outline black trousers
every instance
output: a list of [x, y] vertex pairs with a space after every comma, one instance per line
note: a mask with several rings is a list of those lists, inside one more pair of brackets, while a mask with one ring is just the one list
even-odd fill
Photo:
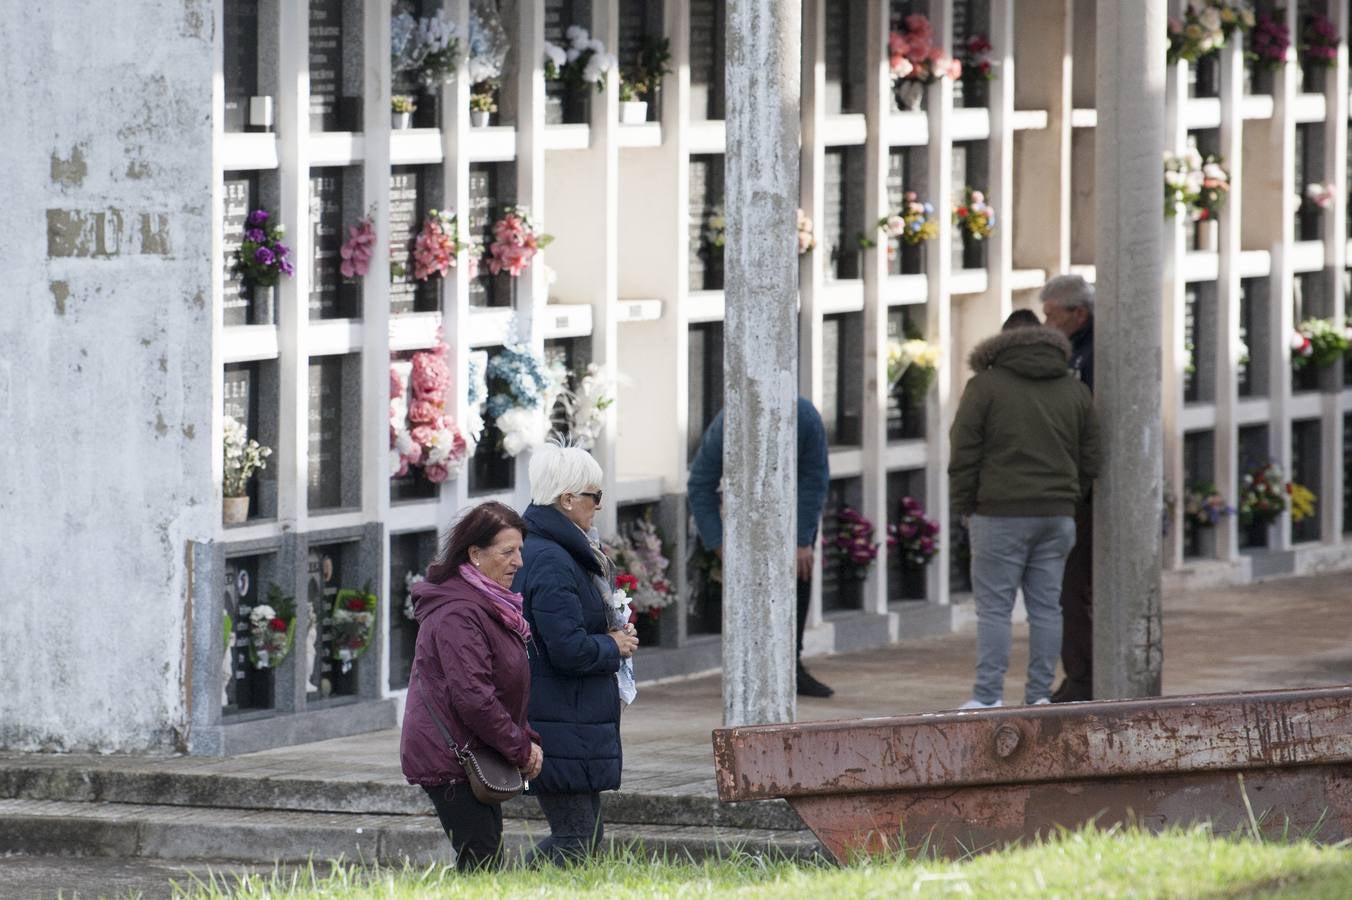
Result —
[[545, 861], [557, 864], [577, 863], [597, 854], [604, 837], [604, 826], [602, 816], [602, 798], [600, 792], [580, 792], [576, 793], [535, 793], [536, 797], [550, 827], [550, 835], [536, 845], [529, 862], [534, 865]]
[[803, 642], [805, 627], [808, 615], [811, 591], [811, 581], [797, 580], [796, 601], [796, 660], [801, 666], [801, 656], [803, 649]]
[[459, 871], [466, 872], [500, 868], [502, 863], [502, 845], [503, 817], [500, 805], [480, 803], [467, 783], [423, 787], [432, 801], [441, 824], [457, 855], [456, 866]]
[[1051, 698], [1055, 703], [1088, 700], [1093, 698], [1093, 512], [1091, 500], [1077, 505], [1075, 520], [1077, 536], [1076, 542], [1066, 561], [1061, 597], [1063, 628], [1061, 658], [1066, 677]]

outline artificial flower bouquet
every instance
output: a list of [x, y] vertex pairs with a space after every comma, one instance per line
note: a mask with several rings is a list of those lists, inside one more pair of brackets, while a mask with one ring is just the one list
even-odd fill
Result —
[[1194, 146], [1179, 154], [1165, 152], [1164, 157], [1164, 188], [1165, 210], [1167, 216], [1185, 215], [1195, 221], [1216, 219], [1229, 191], [1229, 176], [1219, 157], [1212, 155], [1203, 156]]
[[1298, 523], [1315, 516], [1317, 509], [1317, 497], [1308, 487], [1291, 481], [1287, 486], [1290, 501], [1291, 519], [1293, 523]]
[[270, 214], [264, 207], [252, 211], [246, 219], [246, 228], [241, 245], [235, 252], [235, 270], [243, 282], [256, 286], [265, 287], [275, 286], [282, 275], [291, 276], [295, 271], [290, 259], [290, 250], [282, 241], [285, 234], [284, 226], [272, 222]]
[[256, 669], [277, 668], [286, 659], [293, 647], [296, 616], [294, 598], [283, 593], [278, 585], [270, 584], [267, 602], [253, 607], [249, 614], [250, 660]]
[[456, 264], [458, 254], [468, 246], [460, 237], [457, 217], [453, 211], [431, 209], [427, 213], [414, 245], [414, 278], [419, 281], [425, 281], [433, 277], [445, 277]]
[[916, 246], [937, 236], [939, 224], [932, 204], [927, 201], [922, 201], [914, 191], [906, 191], [903, 196], [902, 204], [897, 211], [879, 221], [878, 228], [890, 238], [899, 238], [907, 245]]
[[1184, 496], [1184, 516], [1189, 521], [1202, 527], [1214, 527], [1222, 517], [1233, 515], [1235, 511], [1234, 507], [1230, 506], [1214, 484], [1209, 482], [1200, 482], [1187, 487]]
[[1335, 198], [1336, 187], [1333, 183], [1315, 182], [1306, 185], [1301, 200], [1309, 206], [1322, 211], [1329, 209]]
[[1179, 60], [1195, 62], [1224, 46], [1228, 37], [1236, 31], [1247, 31], [1255, 27], [1255, 17], [1249, 0], [1186, 0], [1182, 18], [1169, 18], [1168, 23], [1168, 61], [1173, 62]]
[[493, 239], [488, 248], [489, 257], [487, 263], [490, 272], [495, 275], [505, 271], [513, 278], [520, 276], [538, 252], [548, 246], [553, 240], [552, 236], [540, 232], [530, 219], [528, 212], [524, 207], [512, 206], [505, 209], [502, 216], [492, 226]]
[[592, 37], [586, 28], [572, 24], [565, 32], [567, 47], [561, 47], [546, 41], [544, 69], [546, 79], [553, 80], [561, 79], [580, 86], [593, 87], [599, 92], [605, 87], [607, 73], [618, 65], [614, 55], [607, 53], [603, 42]]
[[368, 214], [349, 228], [349, 235], [340, 248], [340, 272], [344, 278], [350, 281], [363, 277], [368, 273], [371, 260], [375, 249], [376, 239], [373, 216]]
[[1313, 13], [1306, 18], [1302, 31], [1299, 53], [1302, 60], [1326, 67], [1332, 67], [1336, 64], [1339, 41], [1338, 28], [1329, 17], [1320, 13]]
[[889, 551], [898, 553], [903, 567], [913, 569], [922, 569], [938, 550], [937, 537], [940, 530], [938, 522], [927, 517], [924, 505], [914, 498], [907, 496], [901, 500], [902, 515], [899, 521], [887, 524], [887, 544]]
[[1349, 341], [1352, 337], [1352, 328], [1339, 328], [1331, 319], [1312, 318], [1302, 321], [1292, 335], [1291, 346], [1291, 366], [1296, 369], [1303, 368], [1312, 362], [1318, 368], [1325, 368], [1337, 362], [1349, 348]]
[[223, 454], [224, 458], [223, 479], [223, 496], [228, 497], [243, 497], [247, 495], [248, 482], [255, 472], [266, 468], [266, 460], [272, 455], [272, 450], [247, 437], [247, 427], [231, 416], [226, 415], [223, 421]]
[[[416, 17], [407, 4], [399, 3], [391, 21], [391, 56], [392, 70], [395, 75], [406, 74], [428, 91], [451, 79], [456, 72], [460, 46], [459, 37], [454, 23], [440, 10], [429, 16]], [[400, 109], [396, 107], [393, 112], [411, 112], [411, 109]]]
[[988, 238], [993, 232], [996, 221], [995, 211], [986, 201], [983, 192], [969, 187], [964, 187], [964, 203], [955, 205], [953, 215], [954, 224], [960, 227], [971, 239], [979, 241]]
[[501, 451], [508, 457], [514, 457], [543, 443], [548, 435], [547, 415], [563, 388], [567, 373], [559, 366], [551, 366], [526, 344], [513, 342], [489, 359], [486, 369], [486, 380], [491, 391], [487, 398], [486, 411], [501, 433]]
[[994, 58], [993, 45], [985, 34], [978, 33], [970, 36], [967, 40], [964, 47], [963, 71], [969, 76], [988, 81], [994, 78], [998, 64]]
[[902, 32], [890, 32], [888, 43], [889, 71], [893, 82], [908, 80], [929, 84], [945, 77], [957, 79], [962, 77], [962, 62], [946, 53], [943, 49], [934, 45], [934, 34], [932, 24], [926, 16], [921, 14], [912, 14], [905, 17]]
[[1279, 517], [1287, 509], [1289, 499], [1287, 482], [1280, 466], [1272, 461], [1244, 475], [1242, 479], [1238, 509], [1241, 522], [1247, 525], [1255, 523], [1267, 524]]
[[[403, 477], [415, 466], [430, 483], [441, 484], [464, 465], [469, 455], [468, 443], [454, 420], [442, 411], [453, 381], [446, 359], [448, 349], [443, 343], [433, 349], [413, 353], [407, 386], [397, 363], [390, 369], [390, 477]], [[411, 390], [411, 402], [406, 393], [406, 388]]]
[[1277, 68], [1289, 60], [1290, 52], [1290, 33], [1285, 24], [1284, 11], [1278, 10], [1273, 14], [1261, 11], [1257, 16], [1246, 57], [1261, 67], [1269, 70]]
[[799, 257], [814, 249], [816, 243], [814, 233], [813, 222], [800, 207], [796, 212], [797, 248]]
[[849, 506], [843, 506], [831, 516], [835, 527], [826, 537], [824, 544], [826, 555], [833, 564], [838, 565], [845, 576], [860, 580], [866, 579], [870, 567], [876, 558], [879, 544], [873, 540], [875, 526], [863, 514]]
[[938, 347], [918, 337], [903, 341], [892, 339], [887, 343], [887, 374], [892, 390], [904, 381], [907, 392], [915, 399], [923, 397], [933, 382], [939, 367], [940, 355]]
[[677, 596], [676, 587], [668, 580], [669, 560], [664, 554], [663, 541], [649, 513], [634, 522], [605, 543], [606, 552], [618, 568], [623, 569], [632, 580], [629, 592], [635, 611], [654, 620], [659, 618], [662, 610], [674, 604]]
[[367, 650], [373, 641], [377, 622], [378, 599], [368, 584], [360, 589], [341, 589], [337, 591], [332, 609], [333, 647], [333, 659], [341, 664], [343, 674], [349, 671], [353, 662]]

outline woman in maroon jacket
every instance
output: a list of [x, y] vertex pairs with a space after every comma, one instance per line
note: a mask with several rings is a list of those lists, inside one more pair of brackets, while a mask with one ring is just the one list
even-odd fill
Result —
[[502, 807], [477, 801], [432, 716], [438, 717], [458, 744], [492, 748], [520, 769], [526, 779], [538, 775], [543, 762], [539, 735], [526, 724], [531, 677], [528, 662], [529, 628], [522, 614], [522, 596], [509, 590], [514, 576], [522, 564], [521, 551], [527, 527], [518, 514], [503, 504], [491, 502], [474, 507], [453, 527], [437, 560], [428, 567], [427, 580], [412, 587], [419, 629], [405, 710], [400, 749], [402, 770], [409, 782], [424, 787], [457, 854], [457, 866], [462, 872], [501, 865]]

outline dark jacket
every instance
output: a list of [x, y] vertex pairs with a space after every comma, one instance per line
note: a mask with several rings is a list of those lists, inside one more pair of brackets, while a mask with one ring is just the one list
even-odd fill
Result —
[[[807, 398], [799, 397], [797, 403], [797, 544], [801, 547], [811, 546], [815, 541], [829, 485], [829, 469], [827, 437], [820, 414]], [[708, 551], [722, 547], [723, 531], [717, 491], [723, 474], [724, 412], [720, 411], [706, 430], [690, 468], [687, 485], [687, 499], [702, 543]]]
[[1070, 337], [1071, 353], [1069, 365], [1071, 370], [1086, 387], [1093, 392], [1094, 361], [1093, 339], [1094, 329], [1094, 324], [1092, 318]]
[[616, 644], [610, 637], [606, 606], [592, 578], [603, 573], [583, 532], [554, 506], [530, 505], [523, 514], [529, 530], [523, 551], [524, 567], [516, 574], [513, 589], [523, 594], [535, 650], [530, 661], [532, 683], [528, 716], [531, 724], [540, 734], [545, 766], [539, 776], [531, 781], [531, 790], [547, 793], [575, 793], [617, 789], [620, 785], [622, 758], [619, 725], [621, 704], [615, 675], [622, 661]]
[[1086, 493], [1099, 465], [1097, 426], [1089, 390], [1067, 368], [1071, 348], [1065, 335], [1049, 327], [1028, 327], [1009, 330], [979, 343], [969, 359], [975, 374], [968, 382], [951, 428], [950, 504], [957, 515], [1028, 516], [1074, 515], [1075, 503]]
[[416, 601], [415, 613], [419, 626], [400, 742], [401, 769], [410, 784], [432, 785], [465, 781], [465, 775], [423, 702], [423, 696], [457, 743], [491, 747], [521, 769], [529, 763], [531, 742], [540, 738], [527, 724], [527, 705], [531, 689], [527, 649], [520, 636], [508, 628], [491, 609], [491, 601], [455, 574], [442, 586], [451, 596], [425, 596]]

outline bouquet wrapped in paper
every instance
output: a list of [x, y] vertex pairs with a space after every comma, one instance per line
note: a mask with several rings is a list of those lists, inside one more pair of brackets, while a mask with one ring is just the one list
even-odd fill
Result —
[[[624, 629], [629, 623], [631, 612], [629, 597], [625, 589], [632, 590], [636, 588], [637, 582], [633, 575], [621, 574], [616, 577], [616, 589], [612, 592], [609, 605], [610, 625], [612, 629]], [[621, 664], [616, 676], [620, 697], [626, 705], [631, 704], [637, 695], [632, 658], [621, 659]]]

